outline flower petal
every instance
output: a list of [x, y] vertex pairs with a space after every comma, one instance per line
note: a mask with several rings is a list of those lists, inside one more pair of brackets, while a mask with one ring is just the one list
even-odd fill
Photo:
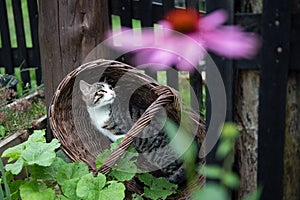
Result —
[[174, 64], [174, 60], [176, 60], [176, 56], [173, 54], [169, 52], [159, 49], [143, 49], [145, 50], [140, 50], [135, 56], [133, 61], [137, 67], [141, 68], [145, 68], [148, 67], [148, 64], [158, 64], [154, 66], [155, 68], [155, 70], [162, 70], [172, 66]]
[[162, 28], [172, 29], [172, 25], [166, 20], [161, 20], [157, 23], [162, 26], [164, 27]]
[[205, 31], [209, 31], [215, 29], [219, 26], [226, 22], [228, 18], [227, 12], [225, 10], [221, 9], [219, 10], [217, 10], [207, 15], [199, 20], [198, 25], [200, 29], [200, 30]]
[[154, 44], [155, 41], [153, 29], [149, 29], [145, 28], [142, 32], [140, 29], [134, 29], [122, 28], [122, 31], [115, 33], [110, 32], [107, 34], [108, 36], [106, 40], [105, 40], [107, 45], [113, 48], [114, 48], [125, 51], [132, 51], [139, 47], [148, 47]]
[[205, 44], [208, 49], [220, 55], [230, 58], [251, 58], [255, 56], [260, 46], [260, 41], [257, 35], [251, 33], [243, 32], [239, 26], [225, 26], [216, 30], [204, 33], [202, 36], [206, 43]]
[[202, 45], [192, 40], [186, 40], [186, 43], [184, 48], [181, 48], [181, 53], [180, 55], [181, 59], [179, 63], [177, 64], [177, 68], [180, 70], [193, 71], [197, 66], [200, 60], [203, 59], [205, 52], [206, 52]]

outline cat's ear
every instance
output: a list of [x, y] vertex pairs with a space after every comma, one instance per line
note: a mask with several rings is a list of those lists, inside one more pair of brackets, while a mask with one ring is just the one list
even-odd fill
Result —
[[92, 88], [92, 85], [89, 84], [83, 80], [80, 80], [80, 84], [79, 82], [80, 89], [82, 93], [85, 97], [87, 95], [91, 92]]
[[105, 75], [103, 82], [106, 83], [107, 83], [106, 77]]

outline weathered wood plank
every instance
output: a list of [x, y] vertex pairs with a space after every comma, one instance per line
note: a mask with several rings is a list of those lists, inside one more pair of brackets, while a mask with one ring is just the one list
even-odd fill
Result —
[[[46, 103], [49, 105], [55, 90], [60, 82], [65, 76], [69, 72], [81, 65], [88, 53], [103, 40], [105, 32], [109, 27], [108, 12], [108, 8], [107, 1], [99, 1], [95, 0], [91, 1], [70, 1], [64, 0], [62, 1], [40, 1], [39, 4], [40, 8], [39, 19], [39, 35], [41, 58], [41, 62], [43, 69], [43, 73], [45, 88]], [[48, 135], [48, 139], [50, 139], [51, 135]]]

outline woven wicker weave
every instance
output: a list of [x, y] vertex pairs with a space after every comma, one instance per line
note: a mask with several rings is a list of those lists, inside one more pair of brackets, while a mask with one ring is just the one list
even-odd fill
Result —
[[[116, 61], [104, 60], [97, 60], [92, 62], [84, 64], [67, 75], [62, 81], [58, 87], [52, 101], [50, 108], [50, 125], [55, 137], [59, 139], [62, 145], [61, 148], [72, 161], [82, 161], [88, 164], [91, 171], [107, 174], [115, 163], [126, 150], [142, 130], [150, 123], [152, 119], [162, 106], [166, 109], [169, 117], [176, 122], [180, 122], [181, 101], [176, 90], [169, 87], [161, 85], [150, 77], [142, 73], [138, 70], [128, 65]], [[97, 132], [89, 122], [86, 108], [79, 92], [78, 83], [80, 79], [88, 80], [92, 83], [100, 80], [101, 77], [105, 77], [108, 82], [114, 86], [121, 82], [116, 92], [119, 97], [118, 92], [126, 91], [130, 90], [134, 91], [130, 98], [130, 104], [134, 104], [146, 108], [146, 110], [138, 120], [133, 124], [128, 123], [129, 128], [126, 136], [112, 154], [108, 158], [98, 171], [95, 166], [95, 160], [98, 154], [110, 146], [107, 139]], [[201, 146], [205, 136], [205, 123], [199, 115], [191, 110], [184, 109], [193, 123], [197, 125], [196, 136], [199, 146]], [[132, 183], [126, 185], [133, 190], [139, 190], [138, 186]], [[129, 115], [125, 111], [119, 114], [125, 118]], [[201, 184], [205, 181], [204, 177], [198, 177]], [[133, 87], [138, 84], [142, 86], [138, 88]], [[204, 164], [204, 159], [200, 160]]]

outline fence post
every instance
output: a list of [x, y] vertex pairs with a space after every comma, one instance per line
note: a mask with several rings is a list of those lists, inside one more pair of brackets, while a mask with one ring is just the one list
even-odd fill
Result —
[[[104, 37], [105, 32], [108, 28], [109, 24], [108, 15], [108, 8], [107, 1], [99, 1], [95, 0], [87, 1], [78, 1], [80, 0], [68, 1], [65, 0], [61, 1], [40, 1], [39, 4], [40, 8], [39, 17], [39, 38], [40, 44], [41, 62], [45, 86], [46, 102], [49, 106], [54, 92], [56, 88], [65, 75], [80, 65], [90, 51], [101, 42]], [[47, 140], [51, 138], [51, 134], [48, 134]]]
[[[225, 59], [212, 53], [210, 53], [210, 55], [214, 61], [219, 70], [223, 80], [226, 92], [226, 100], [227, 104], [226, 115], [226, 121], [232, 121], [233, 119], [233, 108], [234, 102], [233, 104], [234, 82], [234, 78], [233, 63], [231, 60]], [[216, 0], [210, 0], [206, 2], [206, 9], [208, 13], [213, 11], [217, 9], [225, 9], [228, 14], [228, 18], [227, 23], [232, 24], [233, 22], [234, 12], [233, 8], [234, 4], [232, 0], [222, 0], [224, 1]], [[214, 148], [207, 156], [207, 162], [210, 163], [216, 163], [215, 154], [216, 148]], [[207, 93], [207, 105], [206, 107], [207, 111], [206, 122], [207, 120], [207, 125], [209, 125], [210, 117], [210, 102], [209, 93]], [[210, 74], [207, 74], [206, 78], [209, 79]]]
[[263, 186], [263, 191], [261, 199], [268, 200], [281, 200], [283, 197], [283, 162], [285, 131], [286, 101], [286, 91], [288, 74], [290, 38], [291, 10], [290, 1], [276, 0], [263, 0], [262, 27], [262, 35], [263, 39], [262, 58], [261, 76], [260, 80], [259, 115], [258, 146], [258, 183]]

